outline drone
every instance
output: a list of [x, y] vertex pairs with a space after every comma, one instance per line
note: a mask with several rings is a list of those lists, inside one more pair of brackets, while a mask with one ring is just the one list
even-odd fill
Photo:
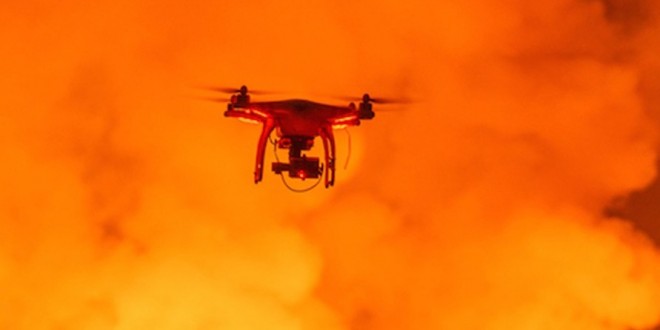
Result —
[[[372, 103], [383, 103], [388, 101], [372, 99], [368, 94], [364, 94], [358, 107], [353, 101], [346, 106], [336, 106], [300, 99], [291, 99], [279, 101], [257, 102], [251, 102], [247, 87], [243, 85], [240, 89], [218, 88], [211, 88], [215, 91], [233, 93], [223, 116], [263, 125], [258, 141], [254, 177], [255, 185], [263, 180], [264, 162], [264, 156], [269, 140], [276, 149], [288, 149], [288, 163], [279, 161], [273, 162], [271, 169], [275, 174], [283, 175], [286, 171], [289, 178], [302, 180], [315, 179], [320, 180], [325, 170], [324, 182], [326, 188], [333, 186], [335, 181], [336, 159], [336, 148], [333, 130], [360, 125], [361, 120], [370, 120], [374, 118], [375, 114], [372, 108]], [[320, 137], [323, 144], [325, 169], [318, 158], [308, 156], [304, 153], [313, 148], [315, 137]], [[273, 142], [270, 136], [275, 130], [277, 137]]]

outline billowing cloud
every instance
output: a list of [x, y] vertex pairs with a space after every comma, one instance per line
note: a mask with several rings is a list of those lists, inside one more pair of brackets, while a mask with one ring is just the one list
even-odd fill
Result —
[[[0, 16], [2, 43], [2, 110], [0, 191], [0, 328], [23, 329], [470, 329], [650, 329], [660, 321], [660, 265], [655, 244], [625, 219], [609, 217], [604, 210], [612, 200], [648, 185], [655, 178], [657, 79], [657, 6], [650, 2], [592, 1], [493, 2], [474, 0], [463, 3], [286, 1], [277, 3], [134, 2], [60, 3], [25, 2], [6, 5]], [[224, 105], [196, 100], [192, 87], [206, 84], [249, 86], [280, 90], [291, 96], [324, 99], [329, 96], [370, 94], [413, 99], [413, 103], [390, 107], [352, 131], [352, 158], [347, 170], [339, 169], [336, 188], [301, 194], [289, 193], [271, 172], [257, 187], [250, 182], [258, 128], [221, 117]], [[340, 163], [346, 158], [346, 135], [338, 134]]]

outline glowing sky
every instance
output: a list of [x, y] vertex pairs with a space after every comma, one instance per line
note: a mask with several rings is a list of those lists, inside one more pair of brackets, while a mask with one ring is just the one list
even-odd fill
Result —
[[[657, 169], [660, 82], [658, 52], [660, 6], [652, 1], [582, 0], [425, 2], [421, 1], [124, 1], [30, 1], [4, 3], [0, 12], [0, 262], [0, 329], [527, 329], [651, 329], [660, 323], [660, 260], [655, 239], [659, 238], [657, 189], [645, 189], [654, 183]], [[222, 117], [226, 105], [199, 100], [197, 86], [210, 84], [282, 91], [279, 96], [328, 101], [335, 95], [406, 97], [416, 102], [387, 109], [351, 131], [351, 161], [344, 170], [348, 138], [337, 131], [339, 163], [335, 188], [293, 194], [270, 172], [258, 186], [251, 183], [258, 127]]]

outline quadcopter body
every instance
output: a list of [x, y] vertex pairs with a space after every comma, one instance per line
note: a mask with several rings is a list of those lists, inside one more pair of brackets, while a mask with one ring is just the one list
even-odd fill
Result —
[[[335, 175], [336, 150], [333, 129], [359, 125], [361, 120], [374, 118], [375, 114], [372, 109], [372, 99], [366, 93], [357, 107], [354, 103], [343, 106], [336, 106], [299, 99], [265, 102], [251, 102], [247, 87], [243, 85], [231, 98], [224, 115], [242, 120], [262, 124], [262, 130], [258, 141], [254, 177], [254, 182], [258, 183], [263, 179], [264, 156], [267, 144], [274, 130], [278, 138], [273, 142], [279, 149], [288, 149], [288, 163], [278, 161], [272, 163], [272, 171], [279, 175], [287, 171], [289, 177], [303, 180], [321, 177], [325, 171], [324, 180], [326, 188], [334, 185]], [[316, 137], [321, 137], [324, 149], [324, 168], [318, 157], [309, 157], [304, 153], [312, 149]]]

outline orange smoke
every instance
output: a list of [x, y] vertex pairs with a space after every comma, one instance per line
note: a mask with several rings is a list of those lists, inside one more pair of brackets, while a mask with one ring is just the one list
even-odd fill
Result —
[[[660, 261], [656, 245], [627, 220], [604, 215], [609, 202], [649, 184], [656, 174], [658, 81], [657, 45], [659, 8], [649, 1], [471, 1], [460, 4], [386, 1], [361, 3], [314, 1], [204, 3], [104, 1], [88, 4], [68, 0], [55, 5], [37, 1], [7, 4], [0, 14], [1, 60], [0, 205], [0, 329], [650, 329], [660, 324]], [[289, 193], [272, 172], [257, 187], [250, 182], [259, 128], [221, 117], [224, 105], [190, 99], [190, 87], [203, 84], [240, 85], [291, 92], [289, 96], [317, 99], [332, 95], [404, 96], [417, 102], [378, 113], [375, 119], [351, 131], [353, 155], [348, 169], [338, 171], [336, 188], [301, 194]], [[339, 157], [347, 157], [346, 137], [338, 131]]]

